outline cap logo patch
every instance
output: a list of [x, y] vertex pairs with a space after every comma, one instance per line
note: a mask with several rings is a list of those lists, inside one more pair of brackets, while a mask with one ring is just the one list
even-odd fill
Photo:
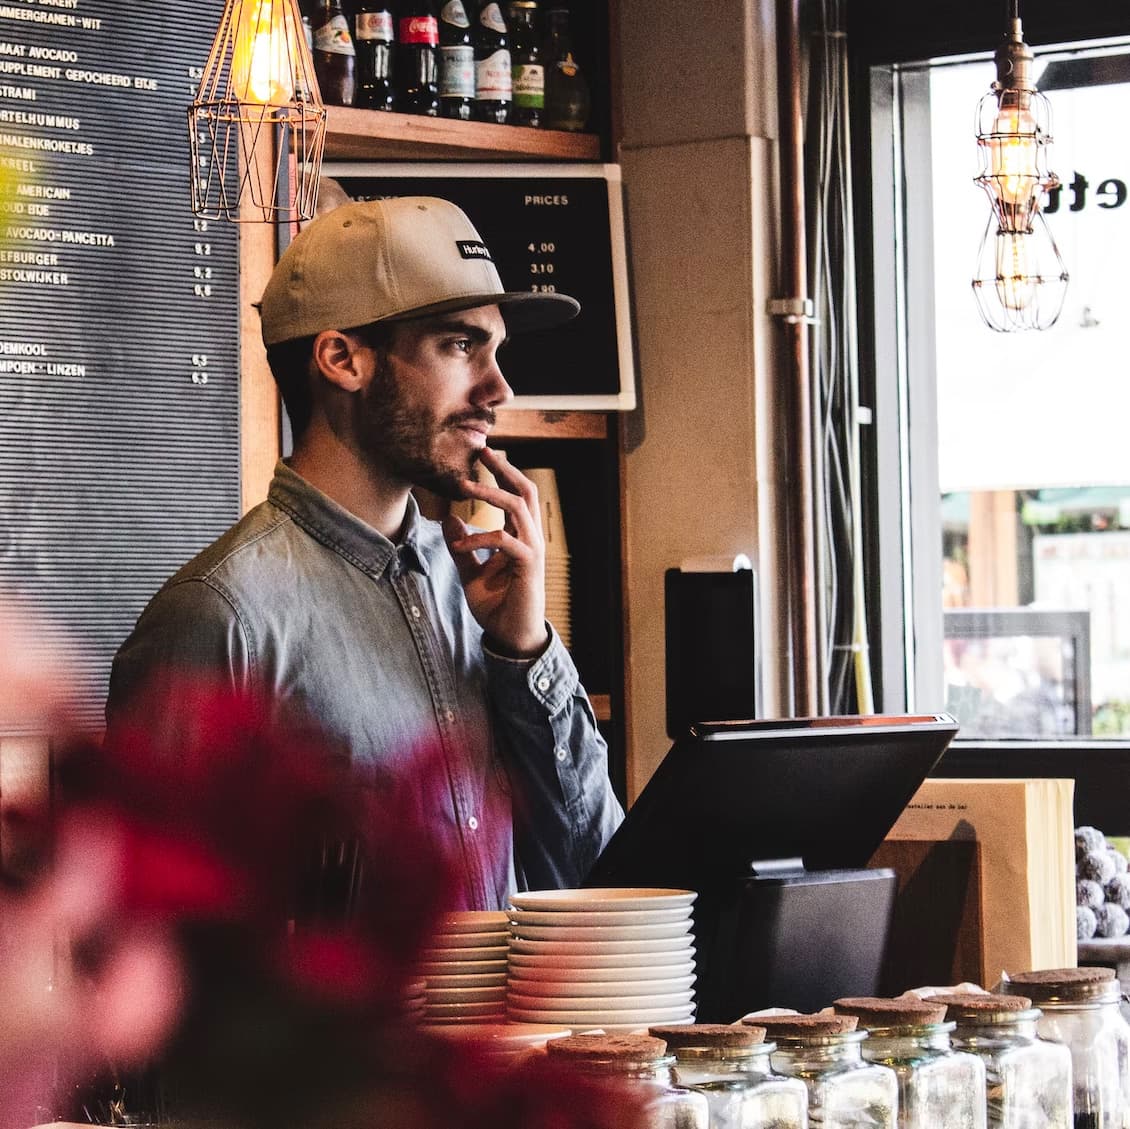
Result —
[[457, 244], [461, 257], [467, 260], [482, 260], [493, 262], [490, 251], [482, 241], [460, 240]]

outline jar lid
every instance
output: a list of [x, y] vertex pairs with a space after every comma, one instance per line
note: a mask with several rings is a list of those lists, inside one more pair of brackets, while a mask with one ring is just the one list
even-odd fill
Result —
[[1103, 967], [1086, 967], [1028, 971], [1007, 975], [1001, 989], [1009, 995], [1018, 994], [1021, 988], [1035, 1004], [1066, 1002], [1092, 1002], [1108, 996], [1115, 997], [1120, 990], [1114, 969]]
[[964, 1019], [985, 1022], [991, 1022], [996, 1018], [1014, 1015], [1032, 1008], [1032, 999], [1020, 995], [980, 993], [957, 993], [955, 994], [942, 994], [931, 997], [935, 1002], [946, 1006], [946, 1018], [959, 1021]]
[[665, 1056], [666, 1045], [663, 1039], [647, 1035], [574, 1035], [552, 1040], [546, 1044], [546, 1050], [552, 1056], [583, 1063], [608, 1062], [652, 1062]]
[[669, 1049], [700, 1048], [739, 1049], [759, 1046], [764, 1042], [766, 1031], [764, 1027], [755, 1025], [691, 1024], [692, 1025], [649, 1026], [649, 1034], [663, 1040]]
[[743, 1025], [762, 1027], [770, 1037], [782, 1036], [789, 1037], [818, 1037], [844, 1034], [855, 1031], [859, 1019], [851, 1015], [839, 1015], [828, 1013], [812, 1014], [758, 1015], [742, 1020]]
[[890, 1027], [932, 1025], [942, 1023], [946, 1015], [946, 1004], [909, 996], [897, 998], [859, 997], [842, 998], [835, 1001], [834, 1007], [837, 1014], [854, 1016], [866, 1027]]

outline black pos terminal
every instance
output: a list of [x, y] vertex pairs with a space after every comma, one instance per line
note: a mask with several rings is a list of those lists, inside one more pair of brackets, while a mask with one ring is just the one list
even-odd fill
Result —
[[868, 861], [956, 733], [958, 724], [948, 715], [839, 717], [796, 720], [696, 723], [678, 737], [588, 875], [585, 885], [674, 887], [696, 891], [695, 926], [698, 1022], [731, 1022], [749, 1011], [774, 1006], [813, 1012], [840, 997], [876, 995], [898, 881], [890, 869], [867, 869]]

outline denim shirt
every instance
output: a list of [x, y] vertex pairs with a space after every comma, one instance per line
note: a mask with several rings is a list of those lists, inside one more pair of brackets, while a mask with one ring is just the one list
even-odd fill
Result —
[[280, 716], [310, 717], [348, 754], [359, 777], [377, 787], [388, 773], [412, 774], [420, 748], [438, 750], [441, 780], [421, 781], [416, 803], [431, 833], [457, 858], [464, 878], [460, 908], [501, 909], [514, 889], [577, 887], [623, 816], [607, 777], [607, 749], [572, 660], [552, 627], [548, 647], [536, 660], [512, 661], [485, 648], [438, 523], [422, 518], [413, 498], [397, 545], [347, 511], [280, 462], [266, 500], [173, 576], [152, 599], [114, 660], [107, 709], [108, 731], [135, 693], [165, 671], [197, 671], [220, 677], [236, 688], [266, 690]]

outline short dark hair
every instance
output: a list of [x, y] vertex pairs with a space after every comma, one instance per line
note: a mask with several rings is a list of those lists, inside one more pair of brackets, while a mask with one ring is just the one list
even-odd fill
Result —
[[[314, 336], [308, 336], [267, 346], [267, 360], [283, 401], [295, 441], [304, 433], [312, 417], [314, 400], [314, 375], [312, 369]], [[375, 322], [341, 331], [361, 337], [369, 347], [381, 352], [388, 348], [395, 334], [396, 322]]]

